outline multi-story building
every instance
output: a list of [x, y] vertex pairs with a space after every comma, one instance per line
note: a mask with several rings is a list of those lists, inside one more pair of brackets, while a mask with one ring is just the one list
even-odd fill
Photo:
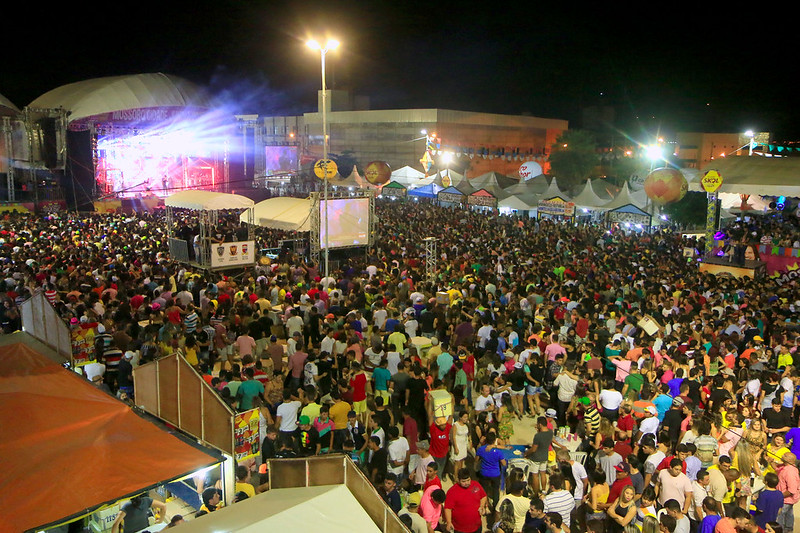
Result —
[[[516, 176], [521, 162], [536, 161], [545, 167], [550, 148], [560, 134], [568, 128], [568, 121], [520, 115], [508, 115], [436, 109], [366, 110], [363, 101], [350, 98], [343, 91], [329, 91], [327, 114], [329, 153], [362, 166], [372, 161], [386, 161], [394, 170], [407, 165], [424, 171], [420, 158], [425, 154], [428, 137], [435, 134], [434, 171], [449, 168], [472, 177], [491, 171]], [[247, 121], [247, 127], [255, 129], [255, 177], [268, 176], [276, 172], [292, 170], [275, 165], [286, 165], [287, 158], [296, 157], [294, 170], [322, 157], [322, 112], [318, 111], [300, 116], [263, 117]], [[348, 174], [353, 169], [340, 169], [342, 174]]]

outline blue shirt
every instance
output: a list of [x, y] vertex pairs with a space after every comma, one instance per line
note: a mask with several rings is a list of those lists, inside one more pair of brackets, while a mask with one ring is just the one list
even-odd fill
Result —
[[765, 490], [760, 493], [756, 503], [756, 507], [759, 512], [755, 516], [755, 521], [760, 528], [764, 529], [767, 522], [776, 521], [778, 513], [784, 504], [784, 498], [782, 492], [775, 490]]
[[717, 523], [722, 517], [718, 515], [706, 515], [702, 521], [699, 529], [699, 533], [713, 533]]
[[785, 440], [788, 444], [791, 440], [791, 452], [800, 458], [800, 427], [796, 427], [791, 429], [785, 434]]
[[451, 368], [453, 364], [453, 359], [452, 355], [447, 352], [442, 352], [437, 358], [437, 365], [439, 369], [439, 379], [441, 379], [449, 373]]
[[680, 396], [680, 387], [685, 378], [674, 378], [668, 382], [668, 386], [670, 391], [670, 396], [675, 397]]
[[475, 454], [481, 459], [480, 468], [480, 474], [486, 477], [499, 477], [501, 474], [501, 466], [500, 461], [504, 459], [503, 452], [497, 448], [493, 448], [488, 451], [486, 446], [480, 446]]
[[673, 398], [665, 394], [660, 394], [653, 400], [653, 404], [656, 406], [658, 413], [658, 418], [660, 422], [663, 422], [664, 417], [666, 413], [671, 407], [673, 402]]
[[375, 390], [382, 391], [388, 391], [388, 384], [391, 378], [391, 374], [387, 368], [379, 367], [373, 370], [372, 376], [375, 382]]

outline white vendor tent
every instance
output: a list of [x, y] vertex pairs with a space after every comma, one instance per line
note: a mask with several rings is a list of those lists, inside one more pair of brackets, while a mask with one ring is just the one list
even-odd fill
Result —
[[537, 176], [528, 180], [522, 181], [505, 188], [505, 192], [515, 195], [529, 195], [534, 194], [538, 195], [544, 193], [547, 189], [549, 185], [547, 178], [543, 173]]
[[[311, 214], [313, 207], [313, 202], [310, 198], [275, 197], [255, 204], [253, 221], [255, 225], [286, 231], [310, 231], [311, 223]], [[241, 222], [248, 222], [242, 214]]]
[[556, 177], [553, 177], [547, 189], [540, 195], [543, 200], [559, 197], [565, 200], [571, 201], [568, 195], [559, 188]]
[[402, 184], [407, 187], [420, 187], [432, 183], [434, 178], [433, 176], [426, 177], [424, 173], [409, 166], [406, 166], [392, 172], [391, 176], [391, 180]]
[[478, 189], [482, 188], [494, 193], [494, 191], [507, 188], [519, 183], [518, 179], [508, 177], [493, 171], [491, 171], [469, 180], [472, 187]]
[[[741, 211], [742, 203], [742, 197], [740, 194], [732, 193], [719, 193], [719, 199], [721, 202], [721, 208], [726, 209], [736, 210], [735, 212]], [[746, 200], [746, 207], [745, 211], [749, 210], [753, 211], [762, 212], [768, 210], [770, 201], [769, 200], [757, 195], [750, 195]]]
[[228, 507], [223, 507], [212, 513], [198, 518], [178, 527], [178, 532], [213, 533], [221, 532], [258, 533], [266, 531], [296, 532], [301, 531], [323, 531], [327, 533], [380, 533], [381, 531], [345, 485], [326, 485], [322, 486], [273, 489]]
[[632, 195], [626, 182], [620, 191], [614, 199], [602, 206], [605, 210], [614, 210], [627, 205], [633, 205], [641, 210], [645, 210], [646, 204], [646, 194], [643, 198]]
[[531, 210], [536, 209], [536, 204], [532, 205], [528, 204], [520, 198], [516, 196], [509, 196], [509, 197], [499, 200], [497, 206], [501, 211], [506, 210], [527, 211]]
[[464, 175], [448, 169], [437, 172], [433, 177], [433, 183], [445, 188], [458, 185], [468, 179]]
[[222, 193], [213, 191], [199, 190], [184, 190], [176, 193], [165, 199], [165, 206], [169, 207], [202, 211], [208, 211], [230, 209], [243, 209], [252, 208], [254, 204], [253, 200], [241, 195]]
[[701, 172], [699, 178], [689, 181], [689, 191], [703, 191], [700, 180], [707, 170], [715, 170], [720, 174], [723, 180], [719, 192], [737, 193], [764, 196], [777, 196], [800, 197], [800, 157], [766, 157], [753, 155], [722, 158], [716, 159], [707, 164]]
[[608, 200], [604, 200], [599, 196], [598, 196], [593, 187], [591, 178], [586, 182], [582, 191], [572, 199], [577, 208], [595, 209], [599, 208], [608, 202]]

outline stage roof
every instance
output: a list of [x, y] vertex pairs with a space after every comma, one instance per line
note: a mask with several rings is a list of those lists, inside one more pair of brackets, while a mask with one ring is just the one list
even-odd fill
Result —
[[11, 116], [15, 115], [19, 113], [19, 109], [9, 100], [0, 93], [0, 116]]
[[700, 180], [707, 170], [717, 170], [724, 180], [718, 192], [722, 192], [768, 196], [785, 196], [800, 197], [800, 157], [739, 156], [716, 159], [708, 163], [696, 179], [689, 181], [689, 191], [702, 191]]
[[183, 441], [136, 414], [128, 405], [105, 393], [74, 372], [66, 369], [23, 343], [17, 343], [0, 350], [0, 423], [4, 437], [0, 442], [0, 505], [9, 511], [0, 515], [0, 531], [25, 531], [60, 522], [64, 519], [81, 516], [105, 504], [135, 495], [158, 484], [183, 477], [220, 461], [219, 457], [211, 455]]
[[34, 108], [63, 108], [68, 112], [70, 122], [92, 116], [110, 112], [134, 109], [166, 107], [194, 107], [212, 109], [219, 107], [207, 93], [197, 85], [179, 77], [158, 73], [142, 74], [91, 79], [62, 86], [45, 93], [29, 105]]
[[176, 193], [165, 199], [165, 206], [179, 208], [204, 211], [231, 209], [250, 208], [254, 206], [254, 200], [241, 195], [222, 193], [213, 191], [199, 190], [184, 190]]

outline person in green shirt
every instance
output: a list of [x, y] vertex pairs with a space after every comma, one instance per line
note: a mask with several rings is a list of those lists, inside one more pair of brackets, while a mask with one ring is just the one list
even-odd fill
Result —
[[630, 368], [630, 372], [626, 378], [625, 377], [622, 393], [623, 397], [633, 401], [638, 400], [643, 385], [645, 380], [645, 376], [641, 374], [637, 364], [634, 362]]
[[244, 411], [249, 410], [255, 407], [255, 400], [257, 397], [262, 398], [265, 391], [264, 387], [262, 383], [254, 379], [254, 372], [253, 368], [247, 368], [244, 373], [245, 373], [246, 380], [239, 385], [236, 395], [240, 411]]

